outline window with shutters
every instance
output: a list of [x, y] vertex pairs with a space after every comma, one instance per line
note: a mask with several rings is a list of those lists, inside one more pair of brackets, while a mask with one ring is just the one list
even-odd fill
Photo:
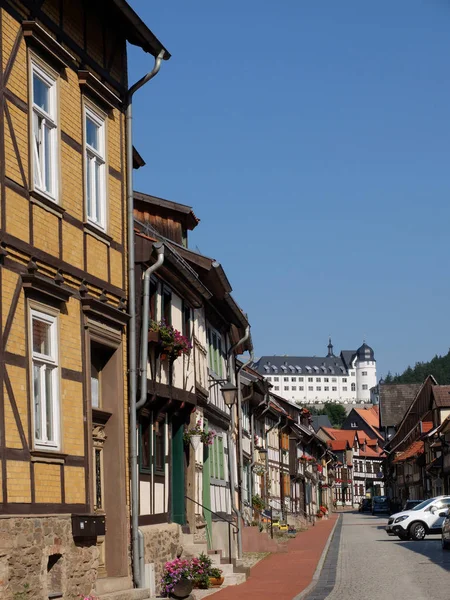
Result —
[[208, 353], [208, 361], [210, 370], [219, 378], [223, 378], [224, 372], [224, 361], [222, 337], [220, 333], [211, 327], [209, 326], [207, 329]]
[[212, 479], [224, 481], [225, 479], [224, 452], [224, 443], [223, 436], [217, 435], [210, 449], [209, 457], [210, 455], [210, 475]]

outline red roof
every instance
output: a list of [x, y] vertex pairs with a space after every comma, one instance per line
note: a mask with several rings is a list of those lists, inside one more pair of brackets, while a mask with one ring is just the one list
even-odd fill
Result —
[[409, 459], [417, 457], [424, 453], [424, 442], [419, 440], [414, 442], [404, 451], [399, 454], [393, 461], [393, 463], [403, 462]]
[[433, 422], [429, 421], [423, 421], [421, 425], [422, 425], [422, 433], [427, 433], [433, 429]]
[[382, 438], [382, 436], [379, 430], [379, 408], [376, 404], [369, 409], [367, 408], [358, 408], [354, 409], [361, 418], [366, 422], [369, 427], [373, 430], [377, 437]]
[[381, 458], [385, 456], [382, 449], [378, 447], [378, 451], [371, 447], [367, 446], [366, 445], [366, 449], [364, 451], [360, 449], [359, 455], [361, 456], [373, 458]]
[[339, 451], [343, 451], [349, 449], [348, 441], [344, 440], [330, 440], [328, 441], [328, 445], [332, 450]]
[[354, 430], [344, 430], [325, 427], [321, 428], [328, 434], [331, 439], [338, 440], [344, 440], [348, 442], [352, 447], [354, 442], [356, 431]]

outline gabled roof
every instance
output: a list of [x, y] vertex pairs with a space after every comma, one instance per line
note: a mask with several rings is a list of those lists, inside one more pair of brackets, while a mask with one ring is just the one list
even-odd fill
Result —
[[[345, 430], [337, 429], [326, 427], [320, 427], [332, 440], [343, 440], [349, 443], [352, 447], [356, 436], [358, 432], [354, 430]], [[364, 432], [359, 432], [362, 433]]]
[[413, 384], [382, 384], [379, 386], [380, 406], [380, 427], [394, 427], [399, 425], [408, 409], [416, 397], [423, 384], [415, 383]]
[[376, 405], [369, 408], [357, 408], [353, 409], [365, 422], [371, 429], [377, 437], [383, 439], [383, 437], [379, 429], [380, 424], [379, 423], [380, 415], [379, 411], [379, 407]]
[[312, 424], [316, 432], [317, 431], [322, 427], [332, 428], [328, 415], [312, 415]]
[[343, 440], [329, 440], [327, 443], [328, 447], [332, 449], [334, 451], [342, 451], [349, 450], [351, 447], [348, 442], [349, 441]]
[[385, 456], [385, 454], [381, 448], [377, 450], [367, 445], [365, 450], [360, 449], [359, 453], [359, 457], [360, 456], [368, 458], [381, 458]]
[[450, 407], [450, 385], [442, 385], [438, 386], [433, 386], [433, 393], [435, 405], [440, 408], [445, 408]]
[[347, 369], [353, 368], [352, 367], [352, 363], [353, 361], [356, 357], [356, 351], [352, 350], [342, 350], [341, 353], [341, 357]]

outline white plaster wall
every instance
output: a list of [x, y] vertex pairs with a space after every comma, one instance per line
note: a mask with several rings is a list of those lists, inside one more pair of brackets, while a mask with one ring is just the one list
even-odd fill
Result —
[[[347, 375], [331, 374], [296, 374], [271, 374], [263, 375], [274, 386], [273, 389], [274, 394], [278, 395], [294, 403], [315, 404], [322, 404], [326, 402], [332, 402], [348, 404], [354, 404], [357, 400], [357, 383], [356, 368], [352, 368]], [[352, 383], [355, 383], [355, 390], [352, 392]], [[370, 391], [368, 397], [365, 401], [370, 402]], [[289, 381], [283, 381], [286, 377]], [[375, 384], [376, 382], [376, 371], [375, 373]], [[311, 377], [313, 381], [308, 381]], [[303, 386], [303, 390], [298, 389]], [[330, 388], [325, 391], [325, 387]], [[333, 387], [338, 388], [333, 391]], [[278, 381], [274, 380], [278, 377]], [[311, 386], [313, 390], [309, 390]], [[294, 391], [292, 387], [296, 388]]]
[[[173, 363], [172, 386], [194, 393], [195, 391], [194, 351], [192, 350], [189, 355], [183, 355], [177, 358]], [[173, 327], [181, 332], [183, 327], [183, 302], [182, 298], [172, 291], [171, 319]], [[159, 365], [159, 369], [156, 375], [158, 382], [165, 384], [169, 384], [169, 369], [167, 361], [161, 361]], [[148, 378], [152, 378], [150, 364], [149, 362], [147, 368]], [[158, 307], [157, 312], [159, 321], [161, 317], [160, 309], [160, 302], [158, 302]]]
[[[370, 402], [371, 392], [370, 394], [370, 389], [375, 386], [377, 382], [376, 371], [376, 361], [358, 361], [356, 365], [357, 399], [364, 402]], [[367, 372], [366, 376], [361, 375], [363, 372]], [[363, 389], [363, 385], [367, 386], [366, 390]]]
[[151, 486], [150, 482], [140, 481], [140, 496], [139, 513], [142, 515], [147, 515], [151, 514]]

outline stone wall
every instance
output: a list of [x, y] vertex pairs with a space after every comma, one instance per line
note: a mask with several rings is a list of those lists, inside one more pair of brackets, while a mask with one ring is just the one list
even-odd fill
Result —
[[181, 535], [181, 527], [177, 524], [166, 524], [151, 525], [139, 527], [144, 536], [145, 552], [145, 563], [154, 563], [155, 567], [155, 577], [157, 594], [160, 590], [160, 583], [165, 563], [182, 554]]
[[89, 543], [75, 544], [72, 535], [70, 515], [61, 516], [46, 516], [0, 517], [0, 599], [5, 600], [47, 600], [50, 593], [60, 591], [64, 600], [79, 600], [81, 594], [90, 594], [97, 578], [98, 560], [98, 550], [94, 539]]

